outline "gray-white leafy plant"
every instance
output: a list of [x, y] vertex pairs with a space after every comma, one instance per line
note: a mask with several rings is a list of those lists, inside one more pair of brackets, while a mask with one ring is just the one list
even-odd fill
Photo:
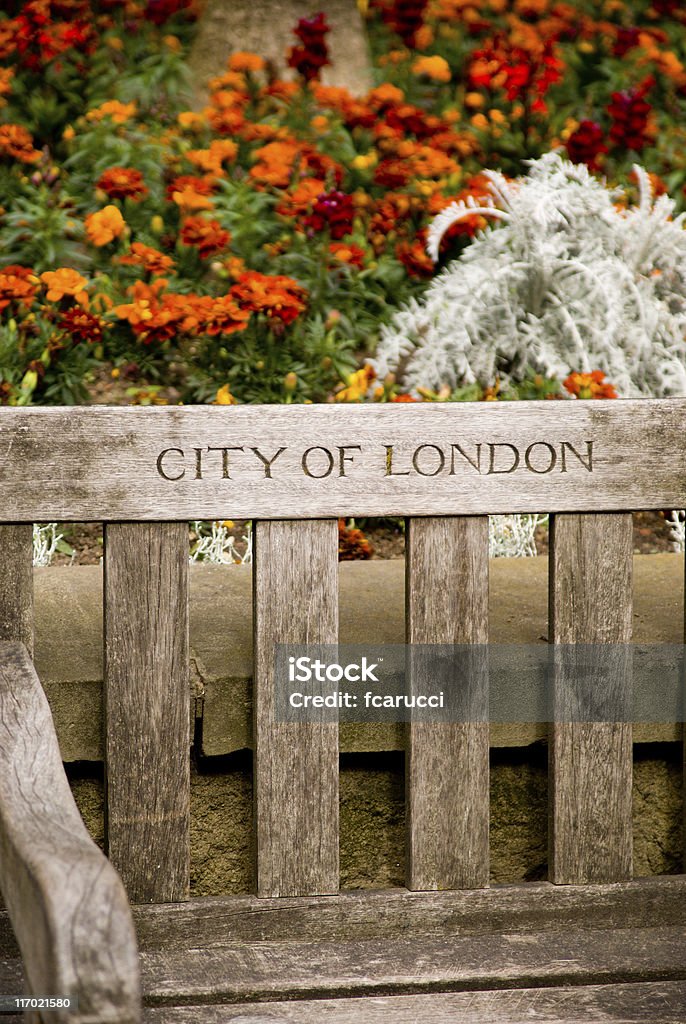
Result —
[[590, 174], [585, 164], [574, 165], [556, 151], [530, 162], [529, 174], [514, 181], [488, 170], [490, 197], [453, 203], [437, 216], [430, 229], [427, 249], [435, 261], [441, 238], [451, 225], [478, 212], [498, 223], [472, 239], [458, 259], [433, 280], [419, 302], [414, 299], [383, 331], [373, 364], [380, 378], [393, 371], [408, 389], [429, 388], [522, 379], [530, 371], [563, 378], [573, 371], [602, 370], [622, 397], [686, 395], [686, 234], [683, 214], [674, 217], [674, 203], [666, 194], [655, 199], [648, 174], [636, 165], [639, 202], [631, 206], [621, 188], [610, 188]]

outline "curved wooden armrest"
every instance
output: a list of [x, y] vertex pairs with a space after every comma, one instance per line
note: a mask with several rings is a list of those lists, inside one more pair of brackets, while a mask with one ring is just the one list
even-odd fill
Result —
[[25, 647], [18, 643], [0, 643], [0, 885], [22, 955], [30, 994], [78, 997], [78, 1014], [50, 1011], [50, 1021], [76, 1024], [137, 1024], [140, 1020], [140, 986], [136, 938], [125, 890], [113, 867], [91, 839], [78, 812], [64, 772], [49, 706]]

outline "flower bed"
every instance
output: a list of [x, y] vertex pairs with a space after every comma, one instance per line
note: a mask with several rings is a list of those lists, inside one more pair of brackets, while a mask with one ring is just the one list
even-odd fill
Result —
[[[204, 402], [409, 400], [397, 374], [377, 382], [364, 360], [374, 352], [380, 332], [404, 303], [423, 294], [436, 268], [425, 250], [430, 220], [456, 200], [479, 202], [486, 193], [485, 168], [521, 176], [528, 160], [561, 145], [570, 159], [625, 186], [629, 207], [638, 194], [630, 169], [637, 158], [649, 170], [656, 193], [668, 189], [682, 207], [686, 165], [677, 157], [684, 140], [686, 13], [672, 0], [637, 3], [569, 4], [546, 0], [376, 0], [367, 11], [377, 84], [364, 98], [319, 83], [327, 58], [325, 17], [301, 20], [290, 56], [295, 81], [275, 80], [258, 54], [232, 53], [225, 72], [213, 81], [209, 107], [199, 113], [189, 109], [184, 56], [192, 36], [194, 11], [185, 1], [35, 0], [7, 5], [0, 24], [0, 203], [0, 404], [83, 402], [102, 368], [125, 383], [123, 400]], [[425, 399], [582, 396], [607, 397], [614, 382], [587, 376], [599, 368], [580, 361], [564, 387], [548, 375], [496, 367], [490, 374], [413, 391]], [[439, 267], [462, 252], [478, 231], [496, 231], [477, 207], [443, 235]]]

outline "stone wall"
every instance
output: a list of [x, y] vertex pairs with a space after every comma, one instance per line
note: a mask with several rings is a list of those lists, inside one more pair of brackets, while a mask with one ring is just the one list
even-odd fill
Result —
[[[197, 743], [192, 784], [192, 887], [196, 895], [252, 891], [251, 683], [251, 626], [250, 571], [243, 567], [195, 567], [191, 571], [191, 634], [195, 671], [189, 702]], [[36, 664], [51, 701], [62, 749], [79, 807], [93, 836], [102, 843], [103, 827], [101, 680], [102, 676], [101, 569], [94, 567], [36, 570]], [[341, 774], [341, 866], [343, 887], [379, 887], [402, 884], [404, 867], [403, 727], [347, 726], [342, 735]], [[491, 805], [491, 862], [493, 883], [545, 878], [547, 835], [547, 748], [544, 725], [515, 724], [492, 726]], [[675, 872], [681, 869], [681, 743], [676, 726], [646, 725], [635, 727], [634, 803], [634, 855], [636, 876]], [[403, 560], [341, 564], [341, 639], [350, 642], [403, 642]], [[546, 643], [546, 559], [498, 560], [491, 565], [491, 608], [492, 640], [503, 643]], [[684, 557], [663, 555], [635, 557], [635, 637], [642, 642], [681, 643]]]

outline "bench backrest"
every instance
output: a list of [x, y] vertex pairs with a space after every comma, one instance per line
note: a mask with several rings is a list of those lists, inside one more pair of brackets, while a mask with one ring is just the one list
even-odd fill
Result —
[[[258, 895], [332, 894], [338, 890], [338, 725], [329, 722], [289, 723], [274, 720], [274, 643], [336, 643], [338, 638], [337, 516], [407, 516], [407, 642], [481, 644], [488, 642], [488, 513], [554, 512], [550, 557], [550, 640], [560, 643], [624, 643], [631, 639], [632, 510], [686, 507], [686, 399], [652, 401], [166, 408], [4, 409], [0, 415], [0, 636], [32, 645], [31, 522], [104, 521], [106, 827], [108, 850], [133, 902], [183, 901], [189, 893], [189, 751], [188, 520], [242, 518], [255, 520], [254, 585], [254, 779]], [[488, 885], [488, 724], [481, 722], [409, 725], [407, 740], [407, 887], [419, 890]], [[630, 723], [558, 722], [550, 726], [550, 879], [561, 883], [614, 881], [631, 876], [632, 735]]]

